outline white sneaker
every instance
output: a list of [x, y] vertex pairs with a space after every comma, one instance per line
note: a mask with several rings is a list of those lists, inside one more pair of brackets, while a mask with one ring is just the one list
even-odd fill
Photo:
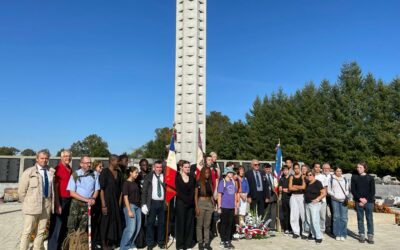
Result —
[[336, 237], [336, 241], [340, 241], [341, 239], [341, 237]]
[[344, 241], [347, 239], [345, 237], [340, 237], [342, 238], [339, 240]]

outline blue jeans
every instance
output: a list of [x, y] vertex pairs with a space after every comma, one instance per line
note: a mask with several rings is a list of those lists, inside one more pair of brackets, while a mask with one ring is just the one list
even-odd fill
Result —
[[365, 214], [365, 215], [367, 223], [367, 231], [368, 235], [374, 235], [373, 215], [374, 203], [369, 203], [365, 204], [362, 208], [357, 202], [356, 205], [357, 217], [358, 225], [358, 229], [360, 236], [361, 234], [365, 235], [364, 220], [364, 212]]
[[320, 225], [320, 218], [321, 202], [317, 202], [319, 203], [307, 203], [306, 206], [306, 212], [307, 216], [306, 217], [307, 223], [310, 227], [310, 231], [315, 238], [318, 239], [322, 239], [322, 235]]
[[347, 236], [347, 232], [348, 212], [348, 208], [343, 203], [332, 199], [333, 217], [333, 234], [337, 237], [345, 237]]
[[131, 248], [135, 248], [135, 240], [137, 237], [141, 227], [141, 209], [135, 205], [134, 204], [130, 204], [131, 211], [133, 212], [134, 216], [133, 218], [129, 217], [128, 210], [125, 206], [123, 209], [125, 219], [125, 223], [126, 225], [124, 230], [122, 236], [120, 244], [120, 250], [127, 250]]

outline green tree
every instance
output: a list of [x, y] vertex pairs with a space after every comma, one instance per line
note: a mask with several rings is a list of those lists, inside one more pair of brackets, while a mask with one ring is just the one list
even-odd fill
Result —
[[4, 147], [0, 147], [0, 155], [5, 155], [12, 156], [18, 154], [19, 150], [14, 147], [10, 147], [2, 146]]
[[221, 151], [218, 151], [219, 158], [224, 159], [237, 159], [235, 160], [251, 159], [252, 157], [249, 149], [250, 141], [249, 132], [249, 128], [246, 124], [239, 120], [239, 121], [235, 122], [224, 131], [223, 136], [225, 138], [223, 146], [221, 147]]
[[29, 148], [24, 150], [21, 152], [22, 157], [23, 156], [35, 156], [36, 154], [37, 153], [33, 150]]
[[206, 118], [206, 152], [209, 153], [213, 151], [217, 152], [221, 152], [224, 146], [224, 134], [226, 131], [231, 125], [231, 123], [229, 117], [218, 112], [212, 111]]
[[150, 141], [145, 144], [141, 150], [142, 152], [139, 151], [139, 153], [143, 153], [141, 157], [147, 158], [164, 159], [166, 158], [168, 154], [168, 150], [167, 146], [169, 146], [172, 134], [172, 130], [167, 127], [163, 127], [165, 128], [159, 128], [155, 130], [155, 139]]
[[74, 142], [71, 146], [70, 149], [71, 151], [73, 156], [78, 157], [85, 155], [88, 155], [94, 157], [108, 157], [110, 154], [108, 147], [108, 143], [105, 141], [99, 136], [95, 134], [93, 134], [88, 136], [81, 141]]
[[145, 154], [146, 149], [145, 146], [142, 146], [136, 149], [129, 155], [131, 158], [138, 159], [143, 158]]

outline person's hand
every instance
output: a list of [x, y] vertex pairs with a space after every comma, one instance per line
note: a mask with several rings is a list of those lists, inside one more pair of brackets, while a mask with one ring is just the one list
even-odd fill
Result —
[[247, 200], [248, 203], [251, 203], [252, 201], [251, 197], [248, 197]]
[[61, 215], [62, 211], [62, 207], [63, 206], [57, 205], [56, 209], [56, 213]]
[[365, 198], [360, 198], [360, 202], [364, 204], [368, 203], [367, 202], [367, 199]]
[[147, 205], [143, 205], [141, 209], [143, 214], [146, 215], [147, 215], [149, 211], [147, 207]]
[[365, 205], [364, 203], [360, 202], [359, 201], [359, 206], [362, 207]]
[[196, 208], [195, 210], [196, 216], [197, 218], [200, 214], [200, 212], [199, 208]]
[[95, 203], [95, 199], [91, 198], [89, 198], [88, 203], [89, 205], [93, 206]]
[[130, 218], [134, 218], [134, 213], [132, 211], [128, 211], [128, 215]]
[[269, 203], [270, 201], [270, 199], [266, 198], [265, 201], [265, 203]]
[[218, 214], [221, 214], [222, 213], [221, 208], [218, 208], [217, 211]]
[[311, 201], [313, 202], [312, 203], [316, 204], [317, 203], [319, 202], [319, 199], [315, 199]]
[[108, 212], [108, 211], [107, 207], [102, 207], [102, 214], [106, 216]]
[[288, 192], [288, 188], [283, 188], [283, 192], [287, 193]]

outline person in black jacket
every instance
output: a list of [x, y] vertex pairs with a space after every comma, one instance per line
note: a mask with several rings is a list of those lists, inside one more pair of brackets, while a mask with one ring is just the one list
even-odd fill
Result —
[[161, 249], [165, 247], [164, 241], [165, 233], [165, 193], [164, 176], [162, 172], [162, 161], [155, 161], [153, 166], [153, 170], [151, 173], [147, 174], [144, 180], [141, 198], [142, 210], [143, 214], [147, 215], [146, 236], [146, 244], [148, 249], [153, 249], [155, 245], [154, 242], [154, 228], [157, 217], [157, 237], [158, 245]]
[[269, 196], [267, 195], [268, 185], [265, 180], [265, 176], [259, 169], [260, 165], [258, 160], [254, 159], [251, 163], [252, 170], [247, 171], [245, 175], [248, 181], [249, 185], [249, 191], [247, 200], [250, 205], [250, 209], [257, 212], [258, 215], [260, 216], [264, 215], [266, 199], [269, 199]]
[[183, 161], [181, 169], [175, 180], [176, 190], [176, 210], [175, 214], [176, 240], [176, 249], [190, 249], [192, 246], [193, 239], [195, 227], [194, 219], [195, 215], [195, 202], [194, 198], [195, 194], [195, 179], [194, 175], [190, 174], [190, 163], [187, 161]]
[[272, 172], [272, 168], [271, 164], [267, 163], [264, 166], [265, 179], [267, 184], [268, 184], [267, 193], [267, 197], [271, 197], [267, 199], [265, 205], [266, 209], [266, 219], [271, 219], [270, 227], [272, 231], [276, 230], [277, 208], [277, 201], [278, 199], [276, 191], [274, 187], [274, 183], [277, 182]]
[[365, 162], [361, 162], [357, 164], [357, 169], [358, 175], [352, 175], [351, 184], [351, 191], [356, 208], [358, 224], [359, 238], [360, 243], [364, 243], [365, 241], [364, 215], [365, 214], [367, 225], [368, 243], [374, 244], [374, 240], [373, 238], [374, 234], [373, 215], [374, 206], [375, 198], [375, 183], [373, 177], [366, 173], [367, 169], [367, 166]]

